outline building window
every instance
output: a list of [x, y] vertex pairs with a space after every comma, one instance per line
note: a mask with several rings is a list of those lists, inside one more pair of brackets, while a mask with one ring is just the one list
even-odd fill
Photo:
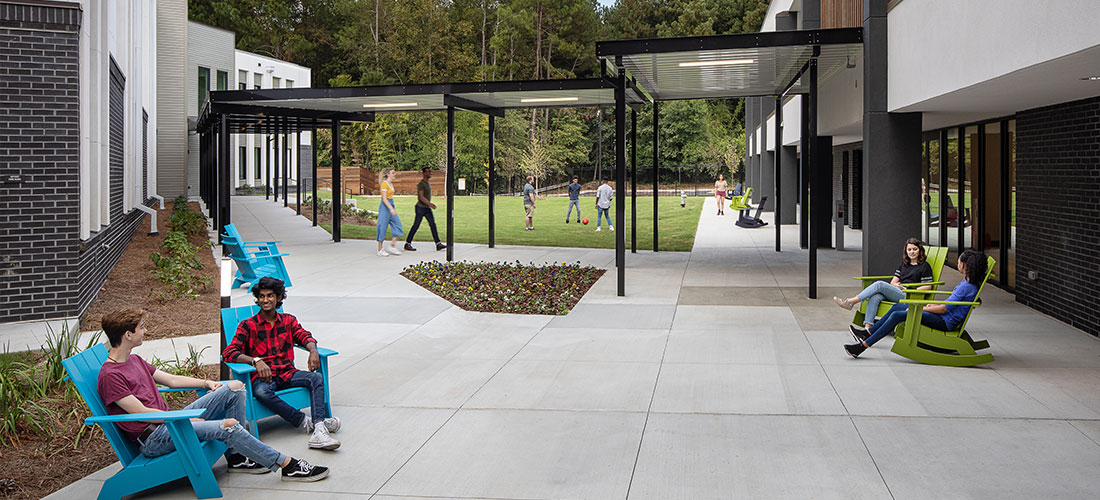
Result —
[[261, 178], [261, 147], [254, 147], [254, 179], [258, 182]]
[[261, 89], [262, 87], [263, 76], [262, 73], [254, 73], [253, 75], [253, 79], [254, 89]]
[[210, 72], [209, 68], [199, 67], [198, 70], [198, 109], [201, 110], [202, 106], [206, 99], [210, 86], [209, 78], [210, 76]]
[[217, 73], [217, 90], [228, 90], [228, 73], [225, 71], [220, 71], [220, 69]]
[[238, 179], [244, 182], [247, 178], [247, 147], [240, 145], [238, 155]]
[[293, 88], [294, 86], [294, 82], [295, 81], [287, 79], [289, 80], [285, 80], [285, 88]]
[[277, 77], [272, 77], [272, 88], [276, 88], [276, 89], [281, 87], [281, 78]]

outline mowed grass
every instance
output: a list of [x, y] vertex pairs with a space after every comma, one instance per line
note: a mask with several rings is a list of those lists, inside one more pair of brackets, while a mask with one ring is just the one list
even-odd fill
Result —
[[[576, 224], [576, 209], [569, 224], [564, 223], [569, 200], [565, 197], [553, 197], [538, 199], [534, 216], [534, 231], [524, 231], [525, 213], [521, 197], [496, 197], [496, 244], [593, 248], [615, 248], [615, 233], [608, 230], [605, 222], [602, 232], [595, 232], [595, 197], [581, 197], [582, 218], [589, 218], [591, 222], [587, 225]], [[700, 197], [689, 197], [685, 208], [680, 207], [678, 198], [662, 197], [659, 201], [659, 245], [661, 251], [691, 251], [704, 198]], [[455, 200], [454, 242], [488, 244], [488, 196], [457, 196]], [[638, 250], [652, 250], [652, 197], [638, 197]], [[408, 232], [415, 220], [414, 212], [415, 196], [396, 196], [395, 201], [404, 232]], [[358, 226], [345, 223], [341, 227], [341, 238], [376, 240], [376, 228], [372, 226]], [[442, 196], [432, 200], [438, 205], [434, 211], [440, 239], [446, 241], [446, 200]], [[374, 211], [378, 209], [380, 196], [355, 196], [358, 207]], [[626, 248], [630, 249], [630, 197], [626, 201], [625, 227], [615, 227], [616, 231], [625, 231]], [[416, 242], [432, 242], [431, 231], [424, 220], [414, 237]], [[319, 191], [321, 199], [328, 199], [331, 193], [327, 191]], [[331, 223], [322, 223], [323, 227], [331, 233]], [[615, 221], [614, 200], [610, 217]], [[387, 232], [387, 240], [392, 236]]]

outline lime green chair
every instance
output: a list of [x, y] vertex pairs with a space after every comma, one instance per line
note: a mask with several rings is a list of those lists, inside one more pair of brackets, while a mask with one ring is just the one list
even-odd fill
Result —
[[[926, 259], [932, 270], [933, 283], [912, 283], [902, 284], [909, 289], [914, 289], [921, 286], [932, 285], [933, 291], [943, 284], [941, 275], [948, 253], [947, 247], [925, 247]], [[866, 288], [876, 281], [891, 281], [894, 276], [862, 276], [853, 278], [862, 282], [861, 290]], [[866, 301], [862, 301], [856, 310], [852, 322], [857, 325], [864, 325], [867, 316]], [[895, 303], [887, 301], [882, 301], [878, 309], [871, 317], [872, 323], [874, 318], [883, 316]], [[907, 291], [907, 298], [921, 298], [922, 296], [909, 296]]]
[[749, 202], [752, 191], [752, 188], [745, 188], [744, 194], [731, 197], [729, 209], [738, 211], [743, 210], [748, 210], [752, 208]]
[[[974, 340], [964, 328], [973, 312], [981, 303], [980, 295], [992, 272], [995, 262], [992, 257], [988, 257], [986, 274], [978, 288], [978, 292], [973, 302], [968, 302], [905, 298], [900, 303], [908, 305], [906, 321], [895, 331], [895, 341], [891, 350], [896, 354], [921, 363], [948, 366], [972, 366], [992, 362], [993, 354], [976, 352], [990, 347], [987, 340]], [[931, 304], [950, 304], [971, 306], [963, 320], [954, 331], [942, 331], [920, 324], [923, 306]], [[913, 294], [931, 296], [938, 294], [950, 294], [950, 291], [933, 291], [913, 290]]]

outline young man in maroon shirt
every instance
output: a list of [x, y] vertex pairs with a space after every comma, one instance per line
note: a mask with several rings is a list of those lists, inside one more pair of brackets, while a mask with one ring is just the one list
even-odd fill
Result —
[[[225, 361], [254, 365], [256, 369], [252, 376], [253, 392], [256, 399], [287, 421], [310, 435], [308, 442], [310, 448], [334, 450], [342, 444], [328, 433], [338, 431], [341, 425], [339, 418], [326, 416], [323, 376], [315, 371], [321, 366], [316, 339], [300, 325], [293, 315], [277, 312], [286, 297], [284, 281], [270, 277], [263, 277], [251, 288], [260, 310], [256, 315], [241, 322], [233, 339], [222, 354]], [[311, 396], [311, 413], [307, 414], [291, 406], [278, 396], [275, 392], [292, 387], [307, 388]], [[310, 371], [302, 371], [294, 368], [294, 344], [302, 346], [309, 350], [308, 367]]]
[[226, 458], [229, 472], [260, 474], [282, 469], [282, 481], [315, 481], [328, 477], [328, 467], [310, 465], [306, 461], [286, 456], [256, 439], [240, 423], [244, 418], [243, 384], [232, 380], [228, 384], [165, 373], [130, 351], [141, 344], [147, 331], [144, 324], [144, 311], [129, 309], [103, 316], [102, 325], [111, 346], [107, 359], [100, 369], [97, 382], [97, 390], [110, 415], [148, 413], [149, 420], [137, 422], [120, 422], [116, 424], [128, 438], [137, 442], [143, 455], [151, 458], [166, 454], [176, 449], [168, 430], [156, 416], [158, 412], [168, 411], [168, 407], [156, 388], [157, 383], [174, 388], [205, 388], [211, 391], [186, 407], [186, 409], [207, 409], [202, 418], [192, 419], [192, 425], [199, 440], [218, 440], [227, 444]]

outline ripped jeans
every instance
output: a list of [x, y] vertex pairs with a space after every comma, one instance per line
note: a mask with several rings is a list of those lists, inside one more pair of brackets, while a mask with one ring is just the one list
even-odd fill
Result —
[[[207, 409], [202, 422], [191, 422], [200, 441], [217, 440], [226, 443], [228, 447], [226, 457], [234, 453], [240, 454], [276, 472], [287, 457], [261, 442], [246, 430], [240, 422], [245, 422], [244, 389], [234, 391], [224, 384], [220, 388], [205, 395], [189, 405], [184, 409]], [[150, 458], [166, 454], [176, 449], [166, 425], [160, 425], [141, 444], [141, 453]], [[239, 423], [229, 428], [222, 428], [222, 420], [228, 418], [237, 419]]]

